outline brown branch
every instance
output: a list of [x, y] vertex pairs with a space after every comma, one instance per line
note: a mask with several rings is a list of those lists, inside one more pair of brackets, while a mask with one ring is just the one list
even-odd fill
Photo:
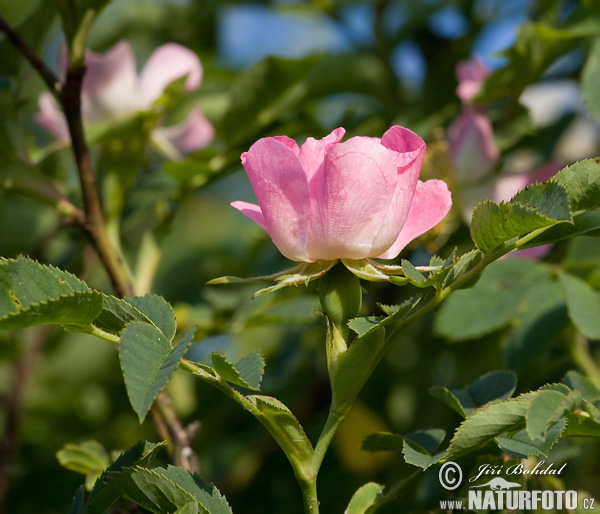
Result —
[[59, 98], [65, 114], [71, 138], [73, 152], [78, 171], [83, 199], [85, 215], [85, 222], [83, 227], [103, 263], [115, 290], [120, 297], [130, 296], [134, 294], [133, 285], [121, 256], [110, 240], [104, 220], [97, 189], [94, 171], [84, 133], [81, 109], [81, 92], [85, 67], [75, 69], [68, 68], [65, 83], [62, 88]]
[[[68, 66], [65, 83], [61, 85], [59, 81], [31, 49], [0, 16], [0, 28], [17, 48], [31, 63], [40, 74], [50, 88], [57, 96], [66, 117], [72, 144], [72, 148], [79, 176], [84, 206], [83, 219], [79, 216], [75, 219], [88, 236], [99, 256], [117, 294], [121, 297], [133, 296], [134, 288], [122, 257], [111, 241], [105, 224], [97, 188], [95, 176], [84, 132], [81, 103], [81, 96], [85, 66]], [[191, 447], [199, 426], [194, 424], [185, 429], [178, 418], [172, 406], [171, 401], [166, 392], [161, 391], [153, 408], [162, 417], [162, 423], [153, 411], [153, 415], [158, 433], [165, 432], [165, 425], [173, 442], [173, 451], [175, 462], [190, 471], [198, 471], [197, 457]], [[80, 215], [81, 211], [75, 211], [75, 215]]]
[[159, 394], [151, 409], [153, 417], [163, 421], [156, 426], [167, 428], [169, 437], [173, 446], [172, 453], [175, 459], [175, 464], [182, 467], [191, 472], [199, 472], [199, 465], [197, 457], [192, 448], [192, 445], [196, 437], [200, 427], [199, 422], [194, 422], [185, 429], [174, 410], [171, 400], [164, 389]]
[[59, 79], [34, 52], [29, 46], [12, 28], [4, 18], [0, 14], [0, 31], [4, 32], [7, 37], [17, 49], [31, 64], [36, 70], [45, 82], [52, 93], [58, 96], [61, 91], [62, 85]]

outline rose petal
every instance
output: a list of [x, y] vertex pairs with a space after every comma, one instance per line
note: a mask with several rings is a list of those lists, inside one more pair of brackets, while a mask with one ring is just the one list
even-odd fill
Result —
[[393, 153], [371, 138], [355, 137], [343, 143], [333, 145], [326, 154], [324, 166], [315, 174], [311, 182], [311, 194], [313, 201], [311, 213], [311, 225], [308, 244], [308, 253], [312, 259], [322, 259], [331, 260], [341, 258], [359, 259], [369, 256], [374, 238], [379, 231], [384, 217], [388, 210], [397, 183], [397, 169]]
[[260, 206], [246, 202], [242, 201], [233, 201], [230, 205], [239, 210], [243, 214], [258, 224], [262, 229], [266, 231], [266, 227], [264, 217], [261, 210]]
[[312, 178], [323, 165], [326, 151], [332, 144], [340, 142], [345, 134], [345, 128], [337, 128], [328, 135], [321, 139], [317, 140], [309, 136], [300, 149], [299, 158], [307, 177], [309, 184]]
[[494, 141], [493, 131], [490, 120], [484, 115], [471, 107], [466, 107], [462, 113], [452, 123], [448, 129], [449, 152], [454, 163], [459, 181], [467, 182], [484, 177], [489, 173], [499, 157], [499, 152]]
[[414, 197], [407, 219], [398, 237], [392, 246], [385, 252], [377, 257], [384, 259], [390, 259], [395, 258], [406, 245], [412, 240], [428, 231], [440, 222], [446, 216], [452, 206], [451, 195], [446, 183], [440, 180], [429, 180], [425, 182], [419, 181], [417, 185]]
[[198, 108], [193, 108], [186, 119], [179, 124], [169, 127], [154, 129], [159, 137], [165, 140], [176, 149], [179, 153], [187, 153], [199, 150], [207, 146], [214, 138], [214, 128]]
[[373, 243], [373, 247], [369, 256], [376, 256], [387, 250], [395, 241], [407, 218], [419, 177], [426, 149], [425, 141], [411, 131], [402, 127], [396, 126], [388, 130], [382, 138], [382, 144], [394, 151], [398, 168], [398, 180], [390, 206], [379, 231]]
[[311, 202], [308, 185], [304, 171], [297, 156], [291, 148], [275, 138], [264, 138], [253, 144], [249, 151], [242, 155], [242, 160], [264, 217], [264, 228], [282, 254], [291, 260], [309, 262], [311, 261], [306, 251]]
[[52, 94], [45, 92], [39, 96], [38, 103], [40, 110], [40, 112], [35, 115], [35, 121], [46, 131], [58, 139], [65, 142], [70, 141], [70, 136], [66, 120], [63, 114], [58, 108], [57, 104]]
[[82, 93], [82, 104], [83, 114], [86, 122], [106, 121], [111, 118], [120, 118], [140, 110], [141, 100], [137, 91], [137, 78], [135, 60], [131, 47], [127, 41], [121, 41], [104, 54], [86, 53], [85, 61], [87, 70], [83, 80]]
[[202, 77], [202, 67], [198, 56], [190, 50], [180, 45], [173, 43], [169, 43], [157, 48], [151, 55], [141, 71], [139, 83], [140, 93], [147, 108], [160, 97], [167, 86], [176, 80], [187, 75], [185, 86], [188, 91], [199, 87]]

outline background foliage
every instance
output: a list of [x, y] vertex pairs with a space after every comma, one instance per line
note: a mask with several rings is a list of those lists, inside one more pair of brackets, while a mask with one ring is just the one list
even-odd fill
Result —
[[[380, 136], [392, 123], [410, 127], [430, 145], [422, 176], [447, 179], [453, 191], [455, 208], [446, 221], [401, 254], [415, 265], [428, 264], [432, 254], [448, 257], [456, 246], [461, 254], [473, 247], [461, 213], [466, 192], [449, 158], [445, 130], [461, 109], [455, 74], [456, 63], [478, 52], [494, 70], [477, 99], [487, 106], [501, 155], [493, 173], [556, 161], [562, 166], [598, 154], [600, 46], [600, 9], [596, 0], [365, 2], [356, 1], [266, 2], [113, 0], [101, 13], [90, 34], [89, 47], [100, 53], [126, 37], [141, 64], [158, 45], [174, 40], [199, 54], [204, 68], [203, 87], [186, 95], [169, 89], [162, 99], [172, 120], [182, 119], [192, 105], [200, 105], [218, 133], [210, 147], [173, 162], [148, 144], [143, 115], [119, 125], [88, 132], [109, 228], [119, 233], [128, 263], [145, 289], [164, 296], [174, 307], [180, 331], [197, 326], [189, 356], [198, 359], [222, 347], [232, 363], [259, 349], [268, 364], [261, 388], [289, 406], [313, 439], [325, 421], [330, 394], [323, 347], [325, 329], [314, 284], [251, 299], [255, 286], [208, 286], [205, 282], [221, 275], [254, 276], [268, 274], [290, 266], [258, 227], [227, 205], [234, 200], [253, 200], [251, 191], [238, 156], [261, 136], [284, 134], [294, 138], [319, 137], [342, 125], [353, 135]], [[491, 265], [473, 288], [454, 293], [443, 306], [416, 323], [385, 357], [343, 424], [324, 463], [319, 486], [322, 512], [342, 512], [354, 491], [366, 481], [392, 484], [413, 472], [400, 453], [361, 450], [361, 441], [374, 432], [408, 433], [435, 427], [452, 434], [462, 419], [439, 391], [454, 391], [464, 408], [464, 387], [489, 372], [502, 369], [516, 380], [516, 395], [565, 378], [565, 373], [578, 368], [598, 394], [599, 329], [600, 239], [584, 236], [555, 244], [543, 262], [513, 257]], [[151, 420], [140, 423], [128, 399], [115, 346], [84, 335], [46, 326], [0, 333], [0, 500], [5, 513], [65, 513], [83, 476], [60, 466], [65, 445], [93, 440], [101, 467], [110, 461], [110, 451], [128, 448], [139, 440], [159, 441]], [[111, 286], [87, 240], [42, 198], [50, 188], [79, 204], [77, 177], [69, 152], [57, 146], [33, 121], [43, 83], [6, 39], [0, 40], [0, 256], [25, 254], [73, 273], [96, 289], [111, 292]], [[203, 479], [216, 483], [236, 512], [302, 512], [300, 497], [286, 458], [260, 424], [221, 393], [179, 371], [167, 386], [181, 419], [201, 423], [195, 446]], [[63, 35], [57, 16], [63, 2], [1, 0], [0, 12], [53, 68]], [[547, 460], [567, 464], [562, 487], [600, 496], [597, 441], [570, 437], [551, 450]], [[407, 513], [433, 509], [444, 493], [432, 470], [405, 492], [401, 502]], [[550, 86], [571, 85], [584, 96], [562, 96], [536, 110], [524, 100], [528, 85], [539, 82]], [[367, 283], [363, 315], [378, 312], [375, 303], [399, 304], [398, 287], [388, 284]], [[471, 456], [467, 466], [502, 458], [498, 453]], [[590, 348], [587, 362], [573, 341]], [[166, 466], [167, 454], [158, 452], [158, 461]]]

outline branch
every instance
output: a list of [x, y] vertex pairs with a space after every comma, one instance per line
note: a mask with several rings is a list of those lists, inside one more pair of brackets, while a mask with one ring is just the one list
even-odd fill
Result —
[[7, 37], [17, 49], [30, 63], [36, 70], [45, 82], [52, 93], [57, 96], [61, 94], [62, 85], [59, 79], [34, 52], [29, 46], [12, 28], [4, 18], [0, 14], [0, 31], [4, 32]]

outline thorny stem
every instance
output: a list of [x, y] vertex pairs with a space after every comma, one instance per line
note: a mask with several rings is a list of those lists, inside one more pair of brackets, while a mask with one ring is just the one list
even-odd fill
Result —
[[[83, 211], [73, 209], [74, 219], [86, 234], [98, 254], [118, 296], [125, 297], [134, 295], [133, 283], [124, 260], [117, 246], [112, 243], [105, 223], [88, 146], [85, 137], [82, 114], [81, 97], [85, 66], [83, 60], [83, 50], [85, 46], [85, 37], [93, 16], [86, 17], [77, 36], [76, 47], [80, 57], [72, 61], [67, 71], [65, 83], [60, 81], [30, 47], [0, 15], [0, 29], [37, 71], [61, 104], [68, 125], [72, 149], [79, 177], [84, 206]], [[175, 459], [191, 471], [197, 470], [197, 464], [191, 446], [197, 426], [184, 430], [166, 393], [162, 393], [158, 396], [156, 409], [167, 426], [173, 439]], [[65, 203], [57, 205], [65, 208]]]

